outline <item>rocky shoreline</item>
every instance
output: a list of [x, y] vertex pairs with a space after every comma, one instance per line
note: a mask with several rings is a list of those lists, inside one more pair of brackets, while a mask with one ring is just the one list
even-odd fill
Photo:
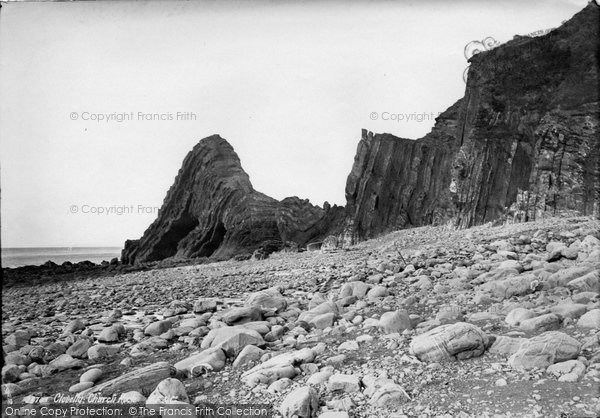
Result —
[[231, 261], [127, 272], [114, 268], [109, 276], [73, 273], [73, 280], [57, 282], [37, 280], [35, 286], [17, 285], [6, 287], [2, 296], [3, 400], [40, 406], [53, 403], [56, 396], [105, 396], [145, 404], [201, 405], [206, 404], [272, 404], [275, 416], [298, 417], [560, 416], [593, 417], [600, 413], [600, 221], [589, 218], [547, 219], [504, 226], [481, 226], [466, 230], [426, 227], [399, 231], [341, 250], [274, 254], [266, 260]]

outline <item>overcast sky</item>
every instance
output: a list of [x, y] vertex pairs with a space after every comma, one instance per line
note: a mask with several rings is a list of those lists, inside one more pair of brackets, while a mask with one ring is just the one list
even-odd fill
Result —
[[[340, 2], [260, 1], [3, 3], [0, 18], [0, 106], [1, 222], [3, 246], [120, 246], [127, 238], [139, 238], [154, 218], [188, 151], [202, 138], [218, 133], [232, 144], [256, 189], [278, 199], [295, 195], [315, 203], [345, 204], [344, 190], [362, 128], [409, 138], [420, 138], [432, 128], [433, 118], [465, 94], [462, 74], [467, 64], [462, 50], [468, 42], [490, 36], [503, 43], [514, 36], [558, 26], [586, 5], [586, 0], [506, 1], [364, 1]], [[140, 120], [139, 112], [164, 115], [172, 120]], [[129, 120], [97, 121], [99, 113]], [[112, 207], [113, 214], [91, 213]], [[117, 214], [117, 207], [126, 207], [129, 213]], [[403, 114], [401, 121], [391, 120], [395, 114]]]

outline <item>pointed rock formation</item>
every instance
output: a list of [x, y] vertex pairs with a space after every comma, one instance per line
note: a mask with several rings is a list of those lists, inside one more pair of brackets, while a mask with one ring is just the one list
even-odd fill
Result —
[[200, 141], [186, 157], [173, 185], [168, 192], [157, 218], [145, 232], [141, 240], [127, 241], [121, 257], [124, 263], [147, 262], [173, 257], [179, 259], [206, 257], [225, 259], [238, 254], [252, 252], [266, 242], [281, 242], [291, 241], [302, 245], [327, 231], [335, 219], [343, 216], [343, 209], [338, 207], [323, 209], [295, 197], [279, 201], [254, 190], [248, 176], [241, 167], [239, 158], [229, 143], [217, 134]]

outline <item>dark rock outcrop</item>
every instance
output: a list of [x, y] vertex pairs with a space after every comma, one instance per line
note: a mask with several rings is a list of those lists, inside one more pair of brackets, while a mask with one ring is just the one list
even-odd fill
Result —
[[598, 66], [600, 7], [592, 3], [560, 27], [541, 37], [516, 37], [510, 42], [472, 57], [465, 95], [437, 118], [435, 126], [429, 134], [415, 141], [386, 134], [363, 133], [346, 187], [346, 207], [321, 208], [295, 197], [278, 201], [254, 190], [233, 149], [224, 139], [214, 136], [202, 140], [188, 155], [155, 221], [140, 240], [126, 242], [122, 257], [124, 263], [174, 259], [249, 257], [256, 249], [262, 254], [291, 243], [300, 245], [321, 240], [328, 235], [336, 235], [344, 245], [397, 229], [428, 224], [451, 223], [462, 228], [509, 217], [525, 221], [557, 213], [600, 215], [600, 166]]
[[600, 209], [600, 165], [598, 65], [600, 44], [599, 25], [600, 7], [591, 1], [587, 7], [563, 25], [544, 36], [534, 38], [517, 36], [510, 42], [472, 57], [465, 96], [437, 118], [435, 126], [429, 134], [415, 141], [384, 134], [363, 133], [346, 187], [346, 221], [343, 235], [346, 243], [375, 236], [386, 231], [407, 227], [449, 221], [462, 228], [511, 216], [527, 221], [540, 216], [567, 212], [598, 216]]
[[288, 240], [301, 245], [328, 231], [343, 215], [343, 209], [337, 208], [324, 209], [313, 205], [308, 201], [292, 197], [279, 201], [254, 190], [248, 176], [241, 167], [240, 160], [229, 143], [217, 135], [213, 135], [200, 141], [186, 157], [173, 185], [168, 192], [156, 219], [145, 232], [141, 240], [127, 240], [122, 255], [123, 263], [149, 262], [168, 258], [183, 259], [206, 257], [225, 259], [240, 254], [251, 253], [265, 243], [282, 242], [282, 247]]

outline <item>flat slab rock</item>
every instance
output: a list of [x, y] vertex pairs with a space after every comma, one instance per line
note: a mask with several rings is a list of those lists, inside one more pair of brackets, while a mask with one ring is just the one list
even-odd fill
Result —
[[445, 360], [464, 359], [481, 356], [490, 344], [490, 338], [478, 327], [469, 323], [459, 322], [454, 324], [442, 325], [415, 337], [410, 344], [411, 353], [417, 356], [421, 361], [434, 362]]

